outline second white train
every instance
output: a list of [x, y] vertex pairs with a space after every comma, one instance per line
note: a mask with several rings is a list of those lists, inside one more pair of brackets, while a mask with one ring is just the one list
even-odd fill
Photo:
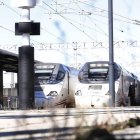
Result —
[[[110, 93], [109, 92], [109, 62], [107, 61], [97, 61], [93, 62], [88, 62], [83, 65], [78, 75], [78, 81], [77, 87], [75, 93], [75, 98], [76, 108], [83, 108], [102, 107], [111, 107], [112, 105], [112, 97]], [[140, 105], [140, 82], [137, 77], [133, 74], [129, 72], [116, 63], [114, 63], [114, 71], [115, 91], [115, 106], [135, 106]]]

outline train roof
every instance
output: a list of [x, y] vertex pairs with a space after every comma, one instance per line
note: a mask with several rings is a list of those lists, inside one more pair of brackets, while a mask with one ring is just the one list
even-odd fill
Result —
[[[138, 77], [134, 74], [130, 72], [123, 67], [119, 64], [116, 62], [114, 62], [115, 65], [120, 68], [123, 72], [127, 73], [127, 74], [135, 79], [138, 79]], [[89, 61], [91, 62], [87, 62], [81, 67], [81, 70], [83, 66], [84, 67], [86, 65], [88, 65], [94, 63], [95, 64], [100, 63], [105, 64], [109, 64], [109, 61]]]
[[[85, 63], [81, 68], [81, 69], [85, 66], [91, 64], [98, 64], [99, 63], [104, 64], [108, 64], [109, 66], [109, 61], [91, 61], [89, 62], [85, 62]], [[115, 62], [113, 63], [119, 67], [122, 67], [119, 65]]]
[[[95, 64], [100, 63], [104, 63], [102, 64], [106, 63], [109, 64], [109, 61], [91, 61], [89, 62], [84, 63], [86, 64], [95, 63]], [[113, 63], [118, 64], [116, 62]]]
[[35, 64], [36, 66], [39, 65], [62, 65], [68, 67], [65, 65], [60, 63], [48, 62], [42, 62], [44, 63], [39, 63]]
[[66, 65], [61, 63], [48, 62], [42, 62], [44, 63], [39, 63], [35, 64], [36, 66], [39, 65], [58, 65], [59, 66], [60, 65], [68, 69], [69, 70], [78, 70], [76, 68], [69, 66]]

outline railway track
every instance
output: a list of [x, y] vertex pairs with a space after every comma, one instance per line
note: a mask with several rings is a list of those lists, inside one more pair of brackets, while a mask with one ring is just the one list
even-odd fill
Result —
[[[1, 110], [0, 113], [0, 140], [3, 139], [11, 140], [16, 139], [38, 139], [36, 140], [41, 139], [59, 140], [63, 139], [67, 140], [67, 139], [71, 140], [76, 139], [77, 135], [86, 132], [86, 131], [100, 126], [101, 127], [103, 128], [108, 127], [111, 125], [122, 124], [130, 119], [135, 118], [139, 118], [140, 116], [140, 108], [138, 107], [124, 108], [125, 107], [118, 108], [120, 107], [116, 108], [104, 108], [82, 109], [73, 109], [75, 108], [69, 109], [58, 109], [36, 110]], [[129, 131], [129, 137], [126, 133], [125, 129], [117, 130], [114, 129], [111, 133], [114, 134], [115, 138], [118, 139], [125, 136], [126, 139], [133, 138], [130, 136], [135, 136], [140, 138], [139, 133], [137, 134], [135, 133], [139, 130], [133, 130], [131, 135], [131, 131]]]

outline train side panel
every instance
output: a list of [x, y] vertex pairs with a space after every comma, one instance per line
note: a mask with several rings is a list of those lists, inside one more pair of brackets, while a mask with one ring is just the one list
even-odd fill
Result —
[[66, 75], [68, 75], [66, 72], [65, 77], [63, 81], [59, 83], [54, 85], [53, 90], [57, 89], [55, 88], [59, 86], [60, 91], [59, 92], [57, 96], [53, 98], [52, 98], [45, 103], [45, 108], [62, 108], [66, 106], [67, 99], [68, 93], [68, 76]]
[[134, 79], [129, 75], [123, 71], [122, 71], [120, 75], [120, 78], [118, 80], [119, 85], [118, 90], [115, 97], [115, 104], [116, 108], [118, 106], [130, 106], [130, 100], [128, 95], [129, 93], [129, 89], [131, 82], [134, 82]]
[[140, 81], [138, 80], [135, 81], [136, 88], [135, 92], [136, 91], [135, 99], [136, 101], [136, 105], [139, 106], [140, 106]]
[[67, 108], [74, 108], [75, 106], [75, 93], [76, 87], [78, 80], [77, 76], [78, 77], [77, 75], [78, 73], [77, 69], [76, 71], [74, 70], [75, 71], [72, 70], [69, 74], [69, 78], [68, 89], [69, 87], [68, 92], [68, 97], [67, 104]]
[[[41, 80], [46, 82], [43, 84], [42, 85], [41, 81], [39, 85], [35, 85], [35, 87], [39, 87], [38, 86], [42, 88], [42, 91], [38, 91], [43, 94], [41, 95], [45, 97], [41, 99], [37, 98], [36, 99], [36, 107], [39, 106], [39, 102], [41, 107], [43, 103], [43, 108], [60, 108], [75, 107], [74, 91], [76, 91], [72, 88], [74, 88], [75, 82], [77, 78], [78, 70], [75, 69], [64, 65], [62, 64], [57, 64], [49, 63], [51, 64], [46, 64], [48, 69], [41, 69], [41, 71], [36, 71], [38, 76]], [[35, 94], [37, 92], [39, 92], [35, 90]], [[42, 100], [42, 104], [41, 102]], [[51, 66], [48, 66], [49, 65]]]

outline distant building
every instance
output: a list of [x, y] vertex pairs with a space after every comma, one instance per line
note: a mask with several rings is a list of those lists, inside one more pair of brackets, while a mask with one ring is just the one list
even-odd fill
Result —
[[4, 105], [4, 109], [10, 109], [8, 108], [13, 109], [19, 108], [18, 107], [18, 103], [17, 88], [17, 74], [13, 73], [8, 73], [10, 72], [6, 73], [8, 72], [3, 72], [3, 96], [4, 100], [3, 98], [4, 102], [3, 101]]

